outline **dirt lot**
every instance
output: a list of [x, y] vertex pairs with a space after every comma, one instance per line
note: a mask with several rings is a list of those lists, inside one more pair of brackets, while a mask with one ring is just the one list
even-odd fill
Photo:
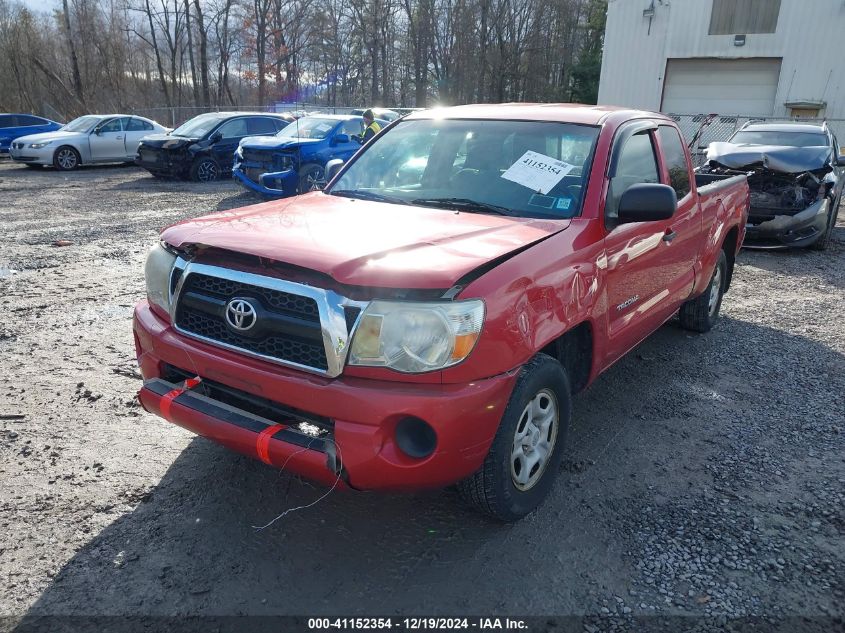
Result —
[[[157, 182], [135, 167], [88, 169], [68, 175], [30, 170], [0, 162], [0, 616], [128, 614], [588, 614], [583, 631], [622, 627], [640, 615], [712, 615], [714, 626], [736, 616], [799, 617], [788, 630], [841, 628], [845, 597], [845, 217], [826, 252], [742, 253], [721, 322], [710, 335], [694, 336], [669, 323], [575, 399], [574, 426], [563, 469], [549, 500], [539, 511], [517, 525], [496, 525], [463, 508], [451, 491], [401, 496], [336, 492], [315, 507], [288, 516], [263, 532], [253, 530], [289, 507], [309, 503], [324, 491], [201, 439], [142, 411], [133, 397], [139, 386], [131, 333], [132, 304], [143, 295], [142, 263], [160, 227], [177, 220], [254, 202], [229, 181], [209, 185]], [[69, 240], [72, 245], [54, 248], [53, 240]]]

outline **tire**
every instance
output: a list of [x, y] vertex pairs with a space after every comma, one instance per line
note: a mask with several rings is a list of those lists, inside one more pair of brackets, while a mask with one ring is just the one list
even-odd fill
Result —
[[217, 161], [209, 157], [198, 158], [192, 165], [189, 174], [191, 180], [199, 182], [211, 182], [219, 179], [222, 171]]
[[837, 220], [839, 205], [841, 202], [841, 196], [834, 206], [832, 206], [829, 212], [828, 222], [825, 230], [821, 237], [815, 242], [808, 247], [813, 250], [822, 251], [826, 250], [830, 242], [831, 236]]
[[681, 306], [679, 314], [681, 326], [685, 329], [701, 333], [705, 333], [712, 329], [718, 319], [728, 273], [727, 257], [724, 250], [720, 250], [718, 260], [709, 284], [703, 293], [697, 297], [686, 302]]
[[56, 169], [62, 171], [70, 171], [78, 168], [81, 163], [81, 159], [77, 150], [70, 146], [61, 146], [55, 151], [53, 159], [53, 164]]
[[[459, 495], [472, 507], [500, 521], [509, 522], [521, 519], [539, 506], [549, 493], [559, 469], [571, 416], [571, 392], [568, 378], [563, 367], [556, 359], [544, 354], [538, 354], [522, 368], [490, 449], [480, 470], [457, 484]], [[547, 448], [545, 459], [538, 462], [531, 456], [540, 456], [543, 441]], [[545, 423], [544, 411], [552, 410], [552, 420]], [[530, 421], [539, 413], [540, 427]]]
[[323, 188], [326, 183], [325, 174], [325, 170], [323, 166], [316, 164], [306, 164], [301, 168], [299, 172], [298, 193], [306, 193], [310, 191], [319, 190]]

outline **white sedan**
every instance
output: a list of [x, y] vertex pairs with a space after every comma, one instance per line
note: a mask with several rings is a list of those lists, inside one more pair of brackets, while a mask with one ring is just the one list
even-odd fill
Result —
[[72, 170], [81, 165], [111, 163], [134, 162], [140, 140], [145, 136], [158, 133], [166, 133], [170, 130], [153, 121], [143, 117], [117, 114], [113, 115], [88, 115], [77, 118], [57, 131], [30, 135], [15, 139], [10, 146], [10, 156], [14, 160], [35, 168], [50, 164], [59, 170]]

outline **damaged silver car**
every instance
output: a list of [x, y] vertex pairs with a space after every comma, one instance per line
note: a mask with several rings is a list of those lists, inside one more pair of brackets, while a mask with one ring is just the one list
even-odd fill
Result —
[[789, 122], [773, 123], [759, 123], [749, 122], [734, 134], [728, 142], [714, 142], [709, 145], [706, 164], [699, 169], [699, 173], [717, 175], [747, 174], [751, 193], [750, 209], [744, 246], [763, 248], [810, 247], [821, 251], [827, 247], [835, 224], [843, 187], [842, 168], [845, 164], [845, 156], [840, 155], [838, 142], [827, 126]]

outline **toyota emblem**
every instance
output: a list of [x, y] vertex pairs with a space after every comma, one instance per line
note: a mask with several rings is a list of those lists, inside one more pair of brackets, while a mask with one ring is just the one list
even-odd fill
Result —
[[242, 332], [249, 330], [256, 324], [257, 318], [257, 314], [254, 306], [247, 300], [239, 298], [234, 298], [227, 303], [225, 310], [225, 317], [228, 324], [232, 329]]

